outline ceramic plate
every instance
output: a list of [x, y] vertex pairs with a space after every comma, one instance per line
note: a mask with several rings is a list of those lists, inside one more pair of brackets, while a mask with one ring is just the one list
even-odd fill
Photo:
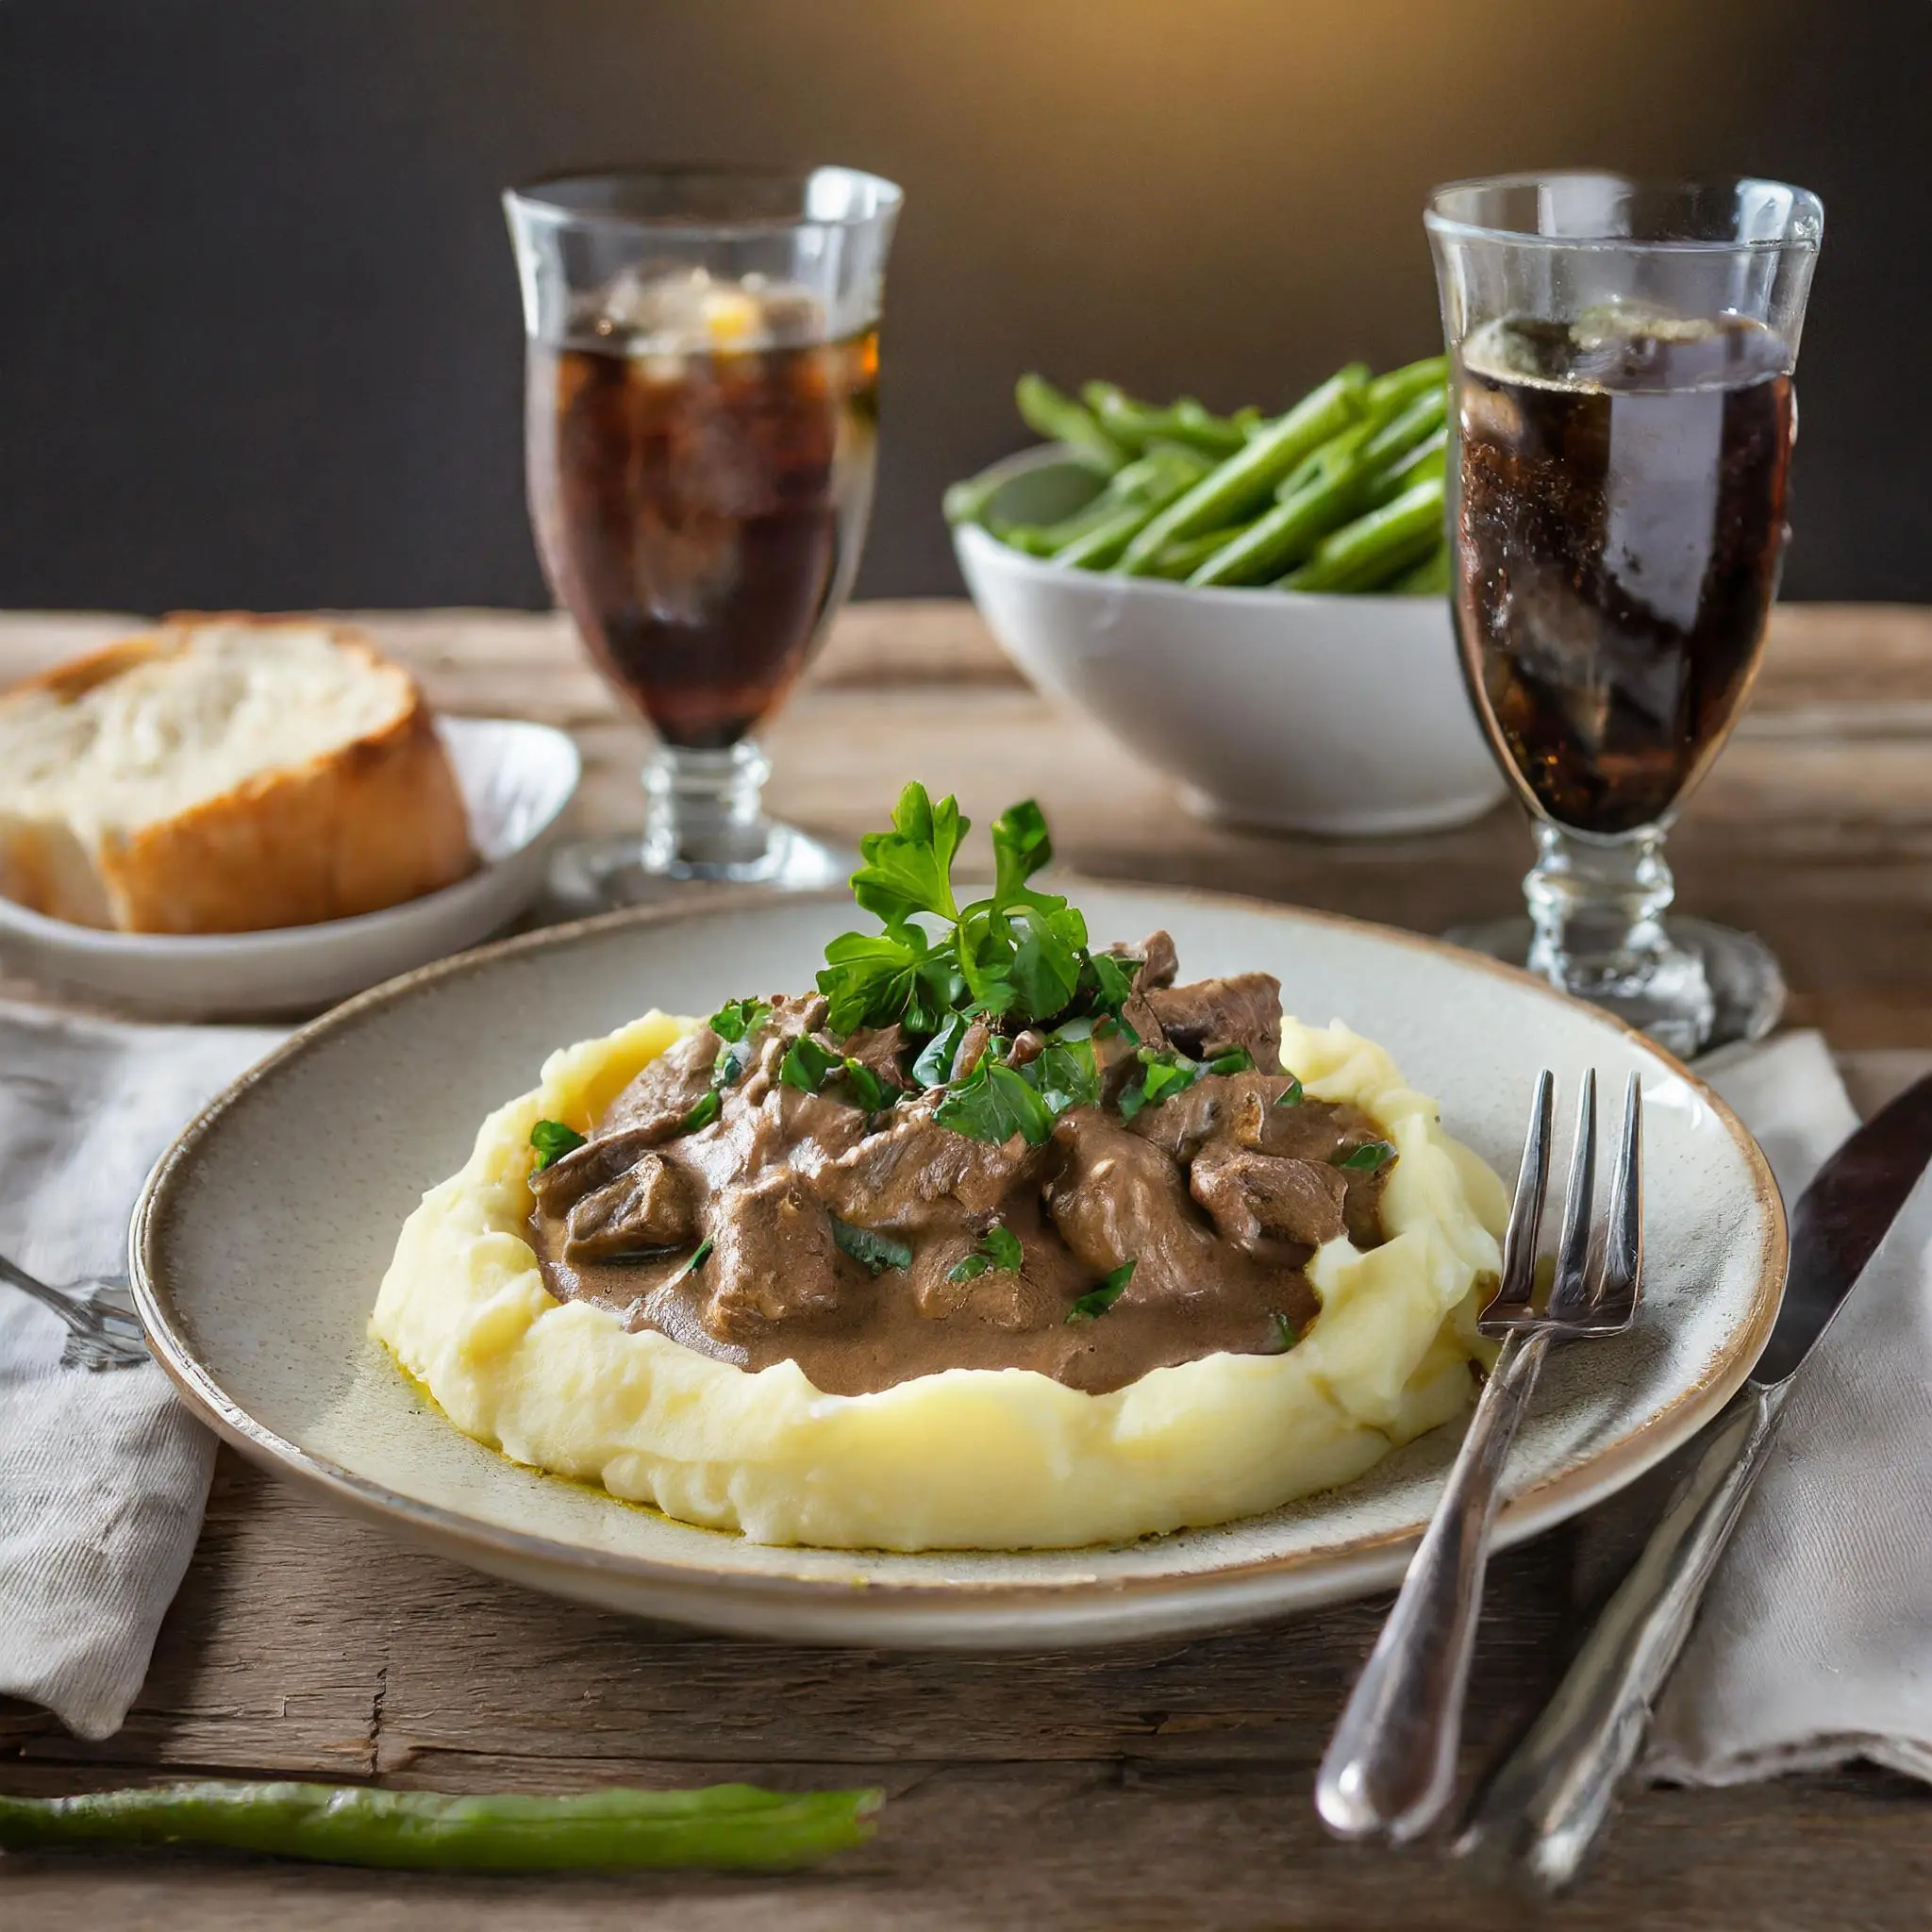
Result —
[[0, 896], [0, 951], [36, 980], [154, 1018], [243, 1017], [311, 1011], [500, 932], [530, 905], [543, 886], [546, 853], [578, 785], [581, 760], [567, 734], [524, 721], [450, 718], [437, 721], [466, 804], [480, 864], [476, 872], [448, 888], [375, 913], [307, 925], [237, 934], [187, 936], [105, 931], [48, 918]]
[[[483, 1115], [533, 1082], [556, 1045], [607, 1031], [652, 1005], [702, 1014], [734, 993], [807, 986], [826, 941], [853, 921], [843, 893], [652, 910], [522, 937], [384, 986], [316, 1022], [212, 1105], [155, 1170], [131, 1230], [133, 1282], [155, 1349], [192, 1404], [245, 1454], [413, 1541], [541, 1590], [719, 1630], [811, 1641], [976, 1648], [1037, 1647], [1211, 1628], [1359, 1593], [1394, 1581], [1423, 1527], [1456, 1444], [1453, 1429], [1414, 1441], [1348, 1487], [1225, 1526], [1068, 1553], [900, 1555], [773, 1548], [697, 1528], [515, 1465], [460, 1435], [400, 1374], [365, 1327], [398, 1227], [425, 1190], [460, 1166]], [[1077, 899], [1100, 940], [1171, 929], [1189, 976], [1262, 968], [1281, 976], [1288, 1010], [1318, 1023], [1337, 1016], [1388, 1045], [1414, 1084], [1441, 1098], [1447, 1126], [1511, 1175], [1538, 1068], [1553, 1066], [1570, 1095], [1591, 1065], [1615, 1096], [1633, 1069], [1645, 1082], [1646, 1300], [1634, 1333], [1556, 1355], [1517, 1448], [1500, 1536], [1514, 1542], [1624, 1485], [1706, 1421], [1740, 1381], [1770, 1326], [1784, 1277], [1785, 1228], [1775, 1187], [1751, 1138], [1708, 1090], [1641, 1038], [1522, 974], [1433, 942], [1364, 924], [1234, 899], [1082, 884]]]

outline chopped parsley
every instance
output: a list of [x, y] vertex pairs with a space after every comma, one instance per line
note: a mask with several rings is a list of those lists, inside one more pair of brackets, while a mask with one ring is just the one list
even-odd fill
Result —
[[562, 1123], [541, 1118], [531, 1128], [528, 1143], [540, 1156], [534, 1171], [541, 1172], [577, 1148], [587, 1144], [587, 1138]]
[[1019, 1239], [1002, 1224], [994, 1224], [980, 1239], [974, 1250], [949, 1270], [946, 1278], [950, 1282], [963, 1284], [994, 1268], [1007, 1272], [1019, 1272], [1024, 1260], [1024, 1248]]
[[1301, 1332], [1287, 1316], [1278, 1312], [1274, 1312], [1273, 1319], [1276, 1332], [1279, 1352], [1284, 1353], [1291, 1351], [1301, 1339]]
[[1245, 1048], [1236, 1047], [1216, 1057], [1206, 1063], [1205, 1072], [1209, 1074], [1229, 1075], [1253, 1070], [1255, 1065], [1252, 1054]]
[[1205, 1070], [1200, 1064], [1173, 1049], [1158, 1051], [1143, 1046], [1137, 1050], [1137, 1058], [1143, 1070], [1122, 1092], [1120, 1106], [1123, 1122], [1131, 1122], [1144, 1108], [1158, 1104], [1192, 1085]]
[[875, 1231], [854, 1225], [833, 1215], [831, 1224], [835, 1242], [841, 1250], [861, 1263], [874, 1277], [888, 1268], [903, 1270], [910, 1266], [913, 1255], [910, 1247]]
[[1374, 1173], [1394, 1158], [1396, 1150], [1387, 1141], [1377, 1141], [1362, 1144], [1345, 1155], [1339, 1151], [1330, 1158], [1332, 1164], [1345, 1171]]
[[1030, 1145], [1042, 1144], [1053, 1132], [1054, 1113], [1043, 1097], [1020, 1071], [1008, 1066], [988, 1052], [962, 1082], [951, 1088], [932, 1115], [937, 1124], [972, 1138], [1002, 1144], [1020, 1133]]
[[808, 1093], [817, 1094], [833, 1072], [842, 1067], [844, 1058], [808, 1035], [802, 1035], [793, 1041], [781, 1059], [778, 1077], [781, 1083]]
[[699, 1270], [714, 1250], [714, 1241], [708, 1236], [702, 1240], [688, 1260], [665, 1285], [674, 1286], [689, 1277]]
[[1069, 1324], [1096, 1319], [1111, 1308], [1124, 1291], [1135, 1271], [1137, 1259], [1130, 1259], [1105, 1276], [1098, 1286], [1075, 1299], [1067, 1317]]
[[719, 1118], [722, 1105], [720, 1091], [713, 1086], [686, 1113], [680, 1125], [680, 1132], [694, 1134]]
[[721, 1040], [730, 1042], [741, 1042], [749, 1040], [774, 1010], [770, 1004], [751, 998], [729, 1001], [710, 1018], [708, 1024]]
[[1305, 1097], [1303, 1084], [1298, 1076], [1291, 1075], [1288, 1088], [1276, 1099], [1274, 1104], [1278, 1107], [1290, 1107], [1301, 1105]]
[[950, 1079], [954, 1062], [972, 1023], [965, 1013], [954, 1013], [948, 1017], [916, 1058], [912, 1070], [914, 1078], [924, 1087], [944, 1086]]
[[870, 1113], [878, 1111], [889, 1104], [889, 1090], [870, 1067], [854, 1058], [846, 1057], [842, 1062], [842, 1075], [858, 1106]]

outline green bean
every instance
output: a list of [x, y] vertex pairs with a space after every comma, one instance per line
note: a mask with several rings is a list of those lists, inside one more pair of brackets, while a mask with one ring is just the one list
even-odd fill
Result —
[[1150, 575], [1174, 581], [1187, 580], [1223, 548], [1239, 539], [1252, 525], [1237, 525], [1179, 541], [1165, 547], [1155, 560]]
[[1369, 371], [1359, 363], [1349, 365], [1308, 394], [1288, 413], [1259, 432], [1148, 525], [1130, 543], [1119, 567], [1131, 575], [1144, 573], [1166, 545], [1235, 521], [1263, 505], [1280, 480], [1323, 444], [1359, 417]]
[[1372, 466], [1380, 467], [1392, 461], [1443, 425], [1446, 414], [1447, 391], [1440, 386], [1414, 398], [1380, 428], [1363, 451]]
[[1193, 398], [1184, 398], [1164, 409], [1135, 400], [1110, 383], [1091, 382], [1082, 386], [1081, 399], [1106, 433], [1124, 448], [1141, 451], [1160, 441], [1189, 446], [1214, 458], [1224, 458], [1241, 447], [1244, 438], [1240, 425], [1215, 416]]
[[1307, 562], [1279, 581], [1281, 589], [1303, 591], [1341, 591], [1367, 588], [1424, 555], [1430, 542], [1441, 541], [1445, 493], [1442, 478], [1424, 478], [1388, 503], [1367, 512], [1324, 538]]
[[319, 1862], [379, 1868], [495, 1871], [606, 1871], [686, 1866], [735, 1869], [782, 1869], [809, 1862], [869, 1838], [883, 1795], [875, 1790], [786, 1794], [736, 1784], [677, 1792], [609, 1789], [575, 1796], [496, 1795], [469, 1797], [304, 1784], [206, 1782], [106, 1791], [61, 1798], [0, 1797], [0, 1847], [18, 1852], [92, 1843], [217, 1846]]
[[1154, 505], [1131, 504], [1117, 508], [1108, 520], [1054, 554], [1052, 561], [1068, 567], [1091, 570], [1106, 570], [1116, 564], [1133, 540], [1158, 514]]
[[1392, 398], [1399, 409], [1411, 399], [1432, 389], [1444, 387], [1448, 376], [1447, 357], [1439, 355], [1404, 365], [1374, 379], [1369, 388], [1370, 404]]
[[1395, 595], [1442, 595], [1450, 590], [1450, 552], [1446, 542], [1439, 542], [1421, 562], [1394, 579], [1390, 589]]
[[1444, 425], [1406, 454], [1370, 478], [1364, 493], [1364, 503], [1372, 508], [1391, 500], [1411, 485], [1429, 476], [1442, 475], [1445, 469], [1448, 433]]
[[1024, 423], [1046, 440], [1063, 443], [1112, 473], [1127, 460], [1128, 453], [1107, 433], [1087, 409], [1035, 373], [1021, 376], [1015, 390], [1016, 405]]
[[1198, 587], [1251, 585], [1266, 582], [1308, 557], [1322, 538], [1344, 525], [1360, 510], [1362, 491], [1369, 475], [1361, 445], [1363, 425], [1335, 440], [1331, 448], [1343, 444], [1325, 467], [1295, 494], [1275, 504], [1240, 537], [1201, 566], [1188, 581]]

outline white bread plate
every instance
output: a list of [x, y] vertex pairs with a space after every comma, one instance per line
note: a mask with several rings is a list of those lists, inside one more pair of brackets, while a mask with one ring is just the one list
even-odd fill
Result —
[[436, 722], [465, 805], [479, 867], [455, 884], [376, 912], [303, 925], [227, 934], [178, 935], [119, 932], [52, 919], [0, 895], [0, 963], [47, 987], [159, 1019], [236, 1018], [312, 1012], [389, 978], [476, 943], [506, 927], [531, 904], [543, 887], [547, 854], [580, 781], [580, 758], [569, 736], [552, 727], [517, 720], [442, 718]]

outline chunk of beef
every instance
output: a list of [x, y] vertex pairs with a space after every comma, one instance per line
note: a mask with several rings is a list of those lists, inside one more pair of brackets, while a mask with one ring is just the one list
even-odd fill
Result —
[[623, 1128], [634, 1128], [662, 1141], [677, 1131], [687, 1114], [710, 1088], [714, 1064], [722, 1041], [707, 1024], [678, 1041], [640, 1072], [608, 1108], [599, 1129], [606, 1134]]
[[1237, 1113], [1249, 1100], [1253, 1087], [1264, 1076], [1247, 1074], [1233, 1075], [1204, 1075], [1189, 1087], [1138, 1112], [1128, 1130], [1158, 1146], [1173, 1159], [1187, 1164], [1209, 1140], [1229, 1135]]
[[955, 1053], [950, 1077], [955, 1082], [962, 1079], [975, 1068], [991, 1043], [991, 1030], [986, 1020], [975, 1018], [968, 1026]]
[[1024, 1272], [990, 1268], [959, 1282], [951, 1278], [956, 1266], [974, 1251], [974, 1236], [962, 1234], [920, 1244], [910, 1272], [913, 1301], [922, 1315], [934, 1321], [964, 1317], [1005, 1330], [1020, 1330], [1043, 1325], [1063, 1304]]
[[1272, 1073], [1280, 1067], [1281, 1008], [1279, 980], [1268, 974], [1251, 973], [1150, 991], [1145, 999], [1169, 1041], [1193, 1058], [1208, 1058], [1236, 1048], [1246, 1048], [1258, 1069]]
[[1144, 1138], [1125, 1130], [1096, 1108], [1080, 1108], [1060, 1117], [1052, 1142], [1062, 1155], [1062, 1167], [1047, 1187], [1044, 1205], [1078, 1261], [1101, 1275], [1132, 1261], [1137, 1265], [1125, 1294], [1131, 1301], [1178, 1300], [1211, 1291], [1229, 1258], [1189, 1198], [1180, 1170], [1167, 1154]]
[[654, 1123], [598, 1134], [542, 1170], [532, 1171], [528, 1183], [539, 1205], [546, 1214], [560, 1215], [577, 1199], [618, 1179], [665, 1137]]
[[895, 1110], [891, 1123], [810, 1175], [813, 1191], [841, 1218], [893, 1232], [984, 1229], [1008, 1191], [1043, 1173], [1048, 1160], [1043, 1149], [1030, 1147], [1018, 1134], [1003, 1145], [972, 1139], [936, 1123], [932, 1114], [944, 1096], [936, 1089]]
[[827, 1213], [795, 1176], [779, 1168], [748, 1184], [726, 1188], [716, 1196], [709, 1219], [714, 1249], [702, 1267], [708, 1293], [702, 1319], [707, 1329], [724, 1341], [740, 1341], [774, 1322], [830, 1313], [840, 1300], [839, 1257]]
[[1177, 974], [1177, 953], [1172, 937], [1163, 929], [1150, 934], [1138, 948], [1115, 946], [1107, 949], [1110, 957], [1136, 968], [1136, 986], [1142, 992], [1172, 986]]
[[692, 1193], [685, 1178], [654, 1154], [642, 1154], [627, 1171], [575, 1202], [567, 1216], [562, 1253], [571, 1263], [608, 1260], [620, 1256], [680, 1246], [696, 1234]]
[[[1345, 1186], [1343, 1211], [1347, 1234], [1358, 1248], [1376, 1246], [1385, 1239], [1380, 1218], [1380, 1201], [1392, 1163], [1374, 1171], [1343, 1169], [1339, 1165], [1362, 1145], [1387, 1138], [1374, 1118], [1353, 1105], [1307, 1100], [1287, 1108], [1274, 1103], [1263, 1085], [1251, 1075], [1241, 1078], [1255, 1085], [1232, 1108], [1232, 1136], [1239, 1145], [1260, 1153], [1330, 1168]], [[1286, 1079], [1267, 1084], [1285, 1091]]]
[[1346, 1176], [1331, 1165], [1215, 1146], [1201, 1154], [1192, 1163], [1188, 1183], [1193, 1198], [1208, 1209], [1223, 1235], [1252, 1254], [1265, 1255], [1271, 1239], [1313, 1249], [1343, 1233]]
[[910, 1084], [902, 1065], [908, 1043], [904, 1027], [896, 1023], [882, 1028], [865, 1028], [853, 1033], [836, 1050], [864, 1065], [888, 1086], [902, 1089]]

